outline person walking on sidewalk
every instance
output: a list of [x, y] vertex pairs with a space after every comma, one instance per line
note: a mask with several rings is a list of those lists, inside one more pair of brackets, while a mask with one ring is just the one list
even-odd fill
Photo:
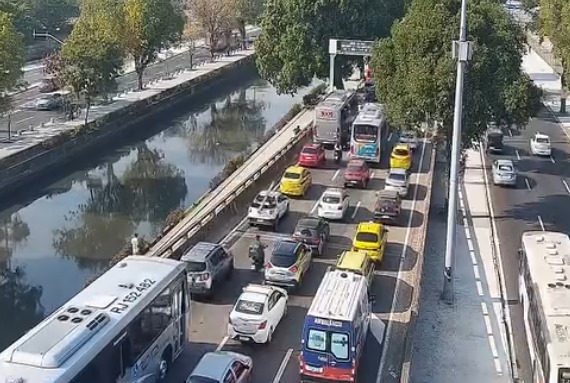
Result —
[[138, 255], [139, 253], [139, 242], [138, 233], [134, 233], [134, 235], [131, 240], [132, 255]]

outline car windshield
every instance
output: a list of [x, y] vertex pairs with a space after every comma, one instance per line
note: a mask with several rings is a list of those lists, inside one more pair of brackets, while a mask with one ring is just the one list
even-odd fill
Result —
[[356, 234], [356, 241], [361, 242], [366, 242], [377, 243], [379, 239], [378, 235], [374, 233], [366, 232], [360, 232]]
[[408, 150], [404, 149], [395, 149], [394, 151], [394, 155], [399, 156], [408, 156], [409, 154]]
[[235, 309], [236, 312], [248, 314], [254, 314], [259, 315], [263, 314], [264, 304], [260, 302], [254, 302], [240, 299], [236, 304]]
[[339, 196], [331, 195], [324, 195], [322, 200], [324, 203], [333, 204], [338, 204], [342, 201], [341, 200]]
[[388, 179], [396, 181], [402, 182], [406, 180], [406, 178], [405, 174], [401, 173], [390, 173], [388, 177]]
[[514, 171], [511, 165], [499, 165], [498, 168], [499, 171], [510, 172]]
[[287, 172], [284, 174], [284, 178], [297, 180], [301, 178], [301, 175], [299, 173]]
[[219, 383], [219, 381], [208, 377], [196, 376], [192, 375], [186, 382], [187, 383]]
[[347, 172], [350, 173], [360, 173], [362, 172], [362, 168], [359, 166], [352, 165], [347, 167]]
[[536, 142], [539, 143], [548, 144], [549, 142], [549, 138], [542, 137], [538, 137], [537, 139], [536, 137]]
[[305, 147], [307, 148], [303, 148], [302, 153], [303, 154], [315, 155], [318, 154], [318, 150], [315, 148], [309, 147]]
[[201, 272], [206, 270], [206, 265], [204, 262], [186, 261], [186, 267], [187, 271], [192, 272]]
[[262, 203], [263, 203], [263, 207], [268, 208], [274, 208], [276, 205], [276, 201], [275, 197], [271, 196], [267, 197], [261, 194], [258, 194], [252, 204], [252, 207], [256, 208], [260, 208]]
[[354, 139], [359, 142], [376, 142], [378, 138], [378, 127], [373, 126], [369, 125], [364, 125], [358, 124], [360, 125], [354, 125], [353, 130], [354, 128]]

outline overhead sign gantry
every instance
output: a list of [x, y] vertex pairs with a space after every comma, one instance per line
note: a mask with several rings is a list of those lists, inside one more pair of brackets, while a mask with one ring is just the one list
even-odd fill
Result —
[[334, 91], [334, 66], [336, 55], [353, 56], [362, 56], [366, 58], [371, 56], [374, 41], [352, 40], [348, 40], [330, 39], [329, 42], [330, 68], [329, 74], [330, 78], [330, 91]]

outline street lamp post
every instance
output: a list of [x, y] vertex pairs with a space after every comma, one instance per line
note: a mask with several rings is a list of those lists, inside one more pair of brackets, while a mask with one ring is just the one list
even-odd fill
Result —
[[455, 272], [456, 220], [457, 208], [458, 184], [458, 168], [459, 156], [462, 138], [462, 120], [464, 76], [467, 68], [467, 64], [471, 57], [472, 53], [472, 45], [467, 39], [467, 0], [461, 0], [461, 16], [459, 41], [453, 41], [453, 54], [457, 61], [457, 72], [454, 115], [450, 171], [449, 188], [449, 198], [447, 224], [447, 234], [444, 275], [444, 282], [442, 295], [442, 299], [449, 304], [453, 304], [455, 292], [454, 286]]
[[[61, 45], [65, 44], [64, 43], [62, 40], [49, 33], [46, 31], [38, 33], [34, 28], [32, 34], [34, 38], [39, 37], [49, 38], [55, 41]], [[55, 30], [59, 30], [59, 27], [58, 29]]]

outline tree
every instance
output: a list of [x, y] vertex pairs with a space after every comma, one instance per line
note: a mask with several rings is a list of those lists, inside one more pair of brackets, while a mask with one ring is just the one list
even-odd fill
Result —
[[30, 3], [31, 14], [35, 24], [50, 31], [55, 31], [68, 25], [70, 17], [75, 17], [79, 15], [79, 3], [75, 0], [28, 0]]
[[[393, 21], [403, 16], [406, 4], [406, 0], [335, 0], [323, 2], [316, 2], [309, 0], [268, 0], [261, 24], [262, 31], [256, 43], [257, 66], [262, 77], [267, 80], [281, 93], [295, 93], [299, 87], [308, 86], [316, 76], [323, 79], [329, 77], [329, 39], [334, 37], [351, 39], [372, 40], [388, 35]], [[355, 61], [362, 62], [362, 58], [349, 58], [340, 56], [336, 59], [334, 84], [338, 89], [343, 88], [342, 78], [352, 73]]]
[[[460, 7], [460, 0], [415, 0], [404, 19], [393, 26], [391, 37], [381, 40], [375, 45], [371, 64], [375, 71], [376, 90], [387, 107], [389, 117], [394, 124], [405, 127], [415, 127], [426, 121], [426, 116], [441, 124], [446, 136], [450, 139], [453, 118], [456, 72], [456, 64], [452, 58], [450, 42], [457, 38]], [[520, 66], [524, 49], [524, 36], [500, 4], [492, 0], [473, 0], [468, 5], [468, 35], [474, 46], [473, 59], [469, 62], [464, 87], [463, 141], [466, 146], [480, 137], [490, 123], [524, 125], [537, 109], [525, 109], [529, 105], [536, 105], [537, 92], [522, 72]]]
[[190, 68], [193, 69], [193, 58], [196, 52], [197, 47], [196, 44], [200, 36], [200, 30], [199, 26], [195, 23], [187, 19], [184, 30], [183, 35], [183, 39], [187, 42], [188, 46], [188, 51], [190, 62]]
[[190, 0], [189, 5], [189, 17], [195, 22], [206, 37], [212, 60], [214, 59], [215, 53], [219, 46], [220, 40], [231, 28], [234, 12], [234, 5], [231, 0]]
[[174, 5], [172, 1], [156, 0], [125, 0], [125, 46], [126, 50], [133, 58], [138, 79], [138, 86], [139, 90], [143, 90], [143, 75], [146, 68], [149, 64], [155, 61], [160, 50], [169, 48], [173, 44], [179, 41], [183, 31], [184, 25], [184, 16], [181, 10]]
[[256, 24], [259, 20], [263, 13], [265, 8], [265, 0], [232, 0], [233, 10], [233, 16], [236, 26], [239, 31], [241, 38], [242, 46], [245, 50], [247, 41], [246, 26], [248, 24]]
[[[61, 78], [64, 84], [71, 88], [78, 98], [83, 96], [88, 110], [85, 115], [85, 123], [88, 122], [89, 111], [93, 98], [99, 95], [106, 95], [116, 87], [116, 78], [120, 75], [123, 65], [123, 50], [113, 22], [117, 20], [117, 12], [121, 9], [114, 6], [116, 0], [109, 0], [102, 2], [98, 0], [84, 0], [81, 17], [75, 26], [69, 38], [62, 47], [61, 54]], [[91, 7], [95, 1], [99, 6], [108, 5], [100, 8]]]
[[14, 89], [22, 75], [22, 67], [24, 63], [24, 51], [23, 40], [21, 36], [16, 30], [12, 22], [11, 16], [4, 12], [0, 11], [0, 111], [8, 110], [9, 102], [9, 98], [6, 93]]

